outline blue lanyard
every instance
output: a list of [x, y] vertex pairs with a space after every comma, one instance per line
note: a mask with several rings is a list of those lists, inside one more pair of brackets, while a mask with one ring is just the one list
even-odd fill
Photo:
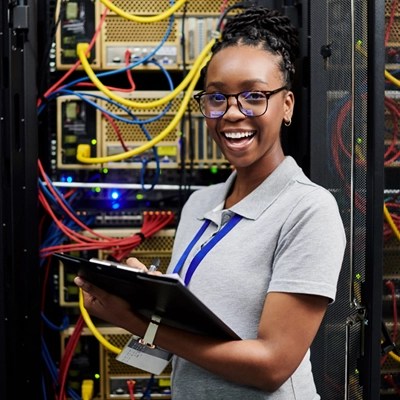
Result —
[[[222, 229], [217, 232], [211, 239], [210, 241], [206, 243], [194, 257], [191, 262], [189, 266], [184, 279], [185, 285], [188, 285], [195, 271], [200, 263], [206, 255], [229, 231], [233, 229], [236, 224], [243, 218], [236, 214], [235, 214]], [[201, 227], [187, 247], [178, 262], [173, 271], [173, 273], [180, 273], [181, 270], [190, 252], [194, 246], [198, 241], [210, 223], [210, 220], [206, 220]]]

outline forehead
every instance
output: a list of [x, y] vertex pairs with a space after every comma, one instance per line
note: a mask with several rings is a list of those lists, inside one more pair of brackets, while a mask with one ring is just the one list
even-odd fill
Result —
[[282, 80], [282, 73], [279, 67], [281, 56], [273, 54], [263, 49], [247, 46], [233, 46], [221, 50], [213, 56], [208, 66], [206, 80], [206, 87], [217, 84], [225, 86], [238, 85], [247, 82], [258, 82], [270, 85], [279, 84]]

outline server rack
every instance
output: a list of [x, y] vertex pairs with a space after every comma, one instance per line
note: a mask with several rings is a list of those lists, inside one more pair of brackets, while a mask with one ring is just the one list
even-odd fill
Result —
[[[294, 154], [305, 170], [309, 161], [311, 178], [332, 190], [338, 201], [347, 230], [349, 245], [339, 285], [338, 300], [331, 306], [312, 350], [312, 355], [317, 387], [323, 399], [379, 399], [379, 373], [382, 283], [382, 250], [383, 158], [383, 64], [383, 6], [372, 1], [325, 0], [320, 2], [265, 1], [265, 5], [288, 9], [298, 17], [303, 31], [302, 45], [305, 58], [302, 65], [302, 84], [297, 88], [302, 111], [293, 125], [303, 128], [301, 154]], [[0, 398], [12, 398], [14, 388], [32, 393], [40, 393], [39, 386], [40, 379], [37, 361], [40, 357], [39, 334], [39, 275], [37, 253], [37, 219], [32, 210], [36, 209], [36, 172], [37, 147], [35, 70], [30, 66], [37, 65], [35, 50], [36, 0], [27, 0], [18, 2], [2, 2], [0, 15], [1, 29], [0, 52], [1, 56], [0, 149], [2, 155], [0, 173], [2, 192], [0, 215], [2, 226], [0, 245], [0, 285], [2, 296], [0, 303]], [[350, 155], [331, 149], [339, 144], [333, 137], [341, 131], [345, 147], [351, 150]], [[303, 152], [308, 141], [307, 128], [310, 134], [309, 160]], [[338, 127], [337, 118], [339, 109], [344, 120]], [[339, 157], [340, 164], [335, 164], [334, 157]], [[365, 162], [360, 164], [360, 153]]]
[[40, 358], [39, 313], [39, 277], [37, 223], [36, 167], [37, 159], [36, 92], [36, 2], [32, 0], [23, 1], [2, 1], [0, 7], [0, 183], [0, 224], [1, 228], [0, 241], [0, 398], [7, 399], [40, 393], [40, 372], [38, 365]]
[[338, 289], [337, 300], [329, 309], [321, 329], [312, 349], [312, 357], [317, 386], [323, 399], [378, 399], [380, 392], [380, 352], [382, 287], [383, 165], [384, 65], [383, 44], [384, 20], [384, 6], [378, 2], [329, 0], [320, 2], [309, 2], [310, 30], [309, 56], [310, 60], [310, 164], [311, 178], [331, 190], [337, 199], [346, 229], [348, 244]]

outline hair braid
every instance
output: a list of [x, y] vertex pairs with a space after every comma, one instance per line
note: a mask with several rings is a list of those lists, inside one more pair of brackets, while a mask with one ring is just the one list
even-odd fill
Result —
[[[295, 71], [294, 63], [299, 53], [299, 45], [297, 29], [293, 26], [289, 18], [278, 11], [262, 7], [252, 7], [247, 9], [243, 12], [234, 16], [228, 20], [222, 32], [221, 39], [215, 43], [211, 51], [213, 55], [227, 47], [241, 45], [260, 47], [274, 54], [280, 54], [282, 57], [281, 69], [285, 76], [288, 86], [291, 84]], [[206, 66], [203, 71], [204, 76], [206, 72]]]

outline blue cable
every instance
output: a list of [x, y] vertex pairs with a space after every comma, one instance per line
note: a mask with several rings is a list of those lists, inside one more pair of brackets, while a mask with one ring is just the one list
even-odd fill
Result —
[[[172, 101], [168, 103], [164, 109], [157, 115], [146, 120], [140, 120], [132, 113], [131, 109], [116, 101], [112, 99], [96, 94], [84, 92], [75, 91], [63, 88], [61, 88], [48, 97], [49, 101], [64, 94], [67, 95], [74, 95], [113, 118], [120, 121], [131, 124], [146, 124], [151, 123], [159, 119], [167, 113], [172, 105]], [[101, 107], [96, 103], [89, 100], [85, 97], [91, 97], [100, 99], [107, 102], [122, 110], [130, 116], [132, 117], [132, 120], [124, 118], [115, 114], [108, 110]], [[170, 90], [173, 91], [174, 89], [174, 85], [170, 75], [166, 69], [162, 65], [155, 61], [151, 62], [158, 66], [167, 78]]]
[[50, 321], [45, 315], [42, 311], [41, 313], [41, 317], [48, 327], [56, 331], [62, 331], [67, 329], [69, 325], [69, 320], [68, 316], [64, 316], [62, 324], [63, 325], [57, 326]]
[[[58, 384], [58, 371], [56, 366], [53, 360], [52, 359], [46, 344], [43, 338], [44, 337], [41, 338], [42, 344], [42, 352], [41, 350], [43, 360], [44, 360], [54, 384], [56, 387]], [[67, 393], [72, 399], [77, 400], [81, 400], [81, 396], [77, 395], [75, 391], [69, 388], [67, 388]], [[43, 388], [43, 393], [45, 397], [46, 395], [46, 391], [44, 386]]]
[[[61, 207], [59, 206], [57, 201], [53, 195], [41, 179], [39, 177], [38, 181], [40, 188], [43, 192], [43, 193], [47, 199], [48, 198], [53, 205], [58, 207], [61, 211]], [[47, 179], [50, 183], [50, 185], [53, 189], [59, 196], [59, 197], [64, 205], [68, 208], [71, 213], [75, 213], [75, 212], [68, 201], [66, 201], [63, 195], [52, 183], [46, 174]], [[74, 195], [70, 196], [73, 197]]]
[[[125, 72], [130, 69], [132, 69], [141, 64], [145, 64], [149, 59], [151, 59], [164, 44], [166, 42], [172, 31], [173, 25], [175, 18], [173, 14], [169, 19], [169, 23], [165, 34], [160, 43], [147, 55], [145, 57], [134, 62], [125, 67], [119, 69], [101, 73], [96, 76], [99, 77], [104, 77], [116, 74]], [[86, 77], [78, 79], [67, 84], [63, 86], [64, 89], [75, 85], [79, 83], [87, 81], [90, 78]], [[169, 2], [172, 4], [175, 2]]]

